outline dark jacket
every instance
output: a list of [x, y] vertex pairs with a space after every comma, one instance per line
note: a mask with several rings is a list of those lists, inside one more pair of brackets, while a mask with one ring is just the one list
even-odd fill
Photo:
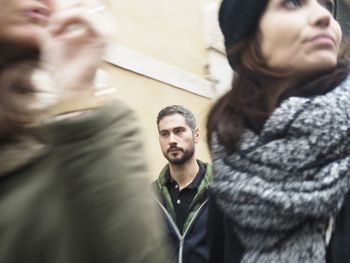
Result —
[[350, 241], [350, 191], [346, 197], [342, 208], [339, 214], [337, 215], [335, 223], [335, 227], [327, 252], [327, 263], [350, 263], [350, 251], [349, 247]]
[[43, 125], [41, 134], [46, 144], [35, 143], [29, 139], [27, 143], [22, 142], [17, 145], [0, 145], [0, 263], [119, 263], [157, 263], [169, 262], [164, 240], [164, 235], [158, 227], [158, 210], [154, 203], [151, 192], [139, 191], [147, 185], [148, 179], [140, 131], [135, 114], [120, 101], [78, 116], [60, 120], [54, 120]]
[[212, 172], [211, 165], [203, 163], [206, 169], [206, 173], [199, 186], [198, 191], [190, 207], [184, 226], [183, 235], [179, 230], [175, 222], [175, 214], [170, 195], [166, 185], [166, 179], [165, 177], [168, 165], [164, 167], [160, 174], [158, 179], [152, 184], [152, 187], [155, 191], [155, 197], [164, 215], [166, 226], [166, 232], [170, 240], [170, 247], [172, 247], [172, 258], [176, 259], [179, 263], [208, 263], [208, 247], [207, 243], [208, 235], [207, 231], [208, 199], [208, 187]]
[[[209, 243], [209, 263], [240, 263], [245, 248], [243, 247], [234, 231], [234, 224], [223, 212], [216, 203], [214, 196], [210, 192], [208, 219]], [[350, 241], [350, 191], [345, 200], [342, 208], [336, 219], [335, 228], [329, 245], [327, 249], [327, 256], [326, 263], [350, 263], [350, 251], [349, 247]]]
[[219, 207], [216, 202], [215, 197], [211, 191], [209, 194], [208, 214], [209, 252], [209, 263], [239, 263], [243, 255], [244, 249], [234, 231], [233, 227], [233, 223], [223, 212]]

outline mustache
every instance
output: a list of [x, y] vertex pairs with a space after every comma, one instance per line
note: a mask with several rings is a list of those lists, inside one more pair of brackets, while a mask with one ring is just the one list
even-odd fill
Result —
[[167, 153], [169, 153], [169, 152], [177, 150], [178, 151], [185, 151], [183, 149], [175, 146], [171, 147], [167, 150]]

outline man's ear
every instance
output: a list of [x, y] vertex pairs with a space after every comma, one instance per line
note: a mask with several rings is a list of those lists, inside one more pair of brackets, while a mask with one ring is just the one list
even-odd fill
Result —
[[195, 128], [193, 131], [193, 135], [195, 143], [198, 143], [200, 138], [200, 135], [199, 128]]
[[343, 0], [343, 1], [350, 9], [350, 0]]

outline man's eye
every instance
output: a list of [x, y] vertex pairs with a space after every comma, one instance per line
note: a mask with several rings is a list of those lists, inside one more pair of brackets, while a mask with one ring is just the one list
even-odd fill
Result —
[[178, 129], [173, 132], [178, 135], [182, 133], [184, 131], [182, 129]]

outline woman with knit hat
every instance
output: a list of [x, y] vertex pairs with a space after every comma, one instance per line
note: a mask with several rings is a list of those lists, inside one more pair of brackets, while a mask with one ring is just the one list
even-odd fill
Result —
[[350, 198], [348, 194], [350, 186], [350, 84], [348, 55], [342, 44], [342, 30], [336, 19], [336, 1], [326, 0], [223, 0], [219, 14], [219, 23], [224, 36], [228, 60], [235, 73], [231, 90], [216, 102], [209, 115], [208, 122], [208, 138], [214, 165], [214, 174], [211, 188], [213, 196], [209, 214], [209, 224], [212, 234], [210, 257], [212, 263], [230, 262], [259, 263], [289, 262], [326, 263], [350, 262], [350, 252], [347, 247], [350, 241]]

